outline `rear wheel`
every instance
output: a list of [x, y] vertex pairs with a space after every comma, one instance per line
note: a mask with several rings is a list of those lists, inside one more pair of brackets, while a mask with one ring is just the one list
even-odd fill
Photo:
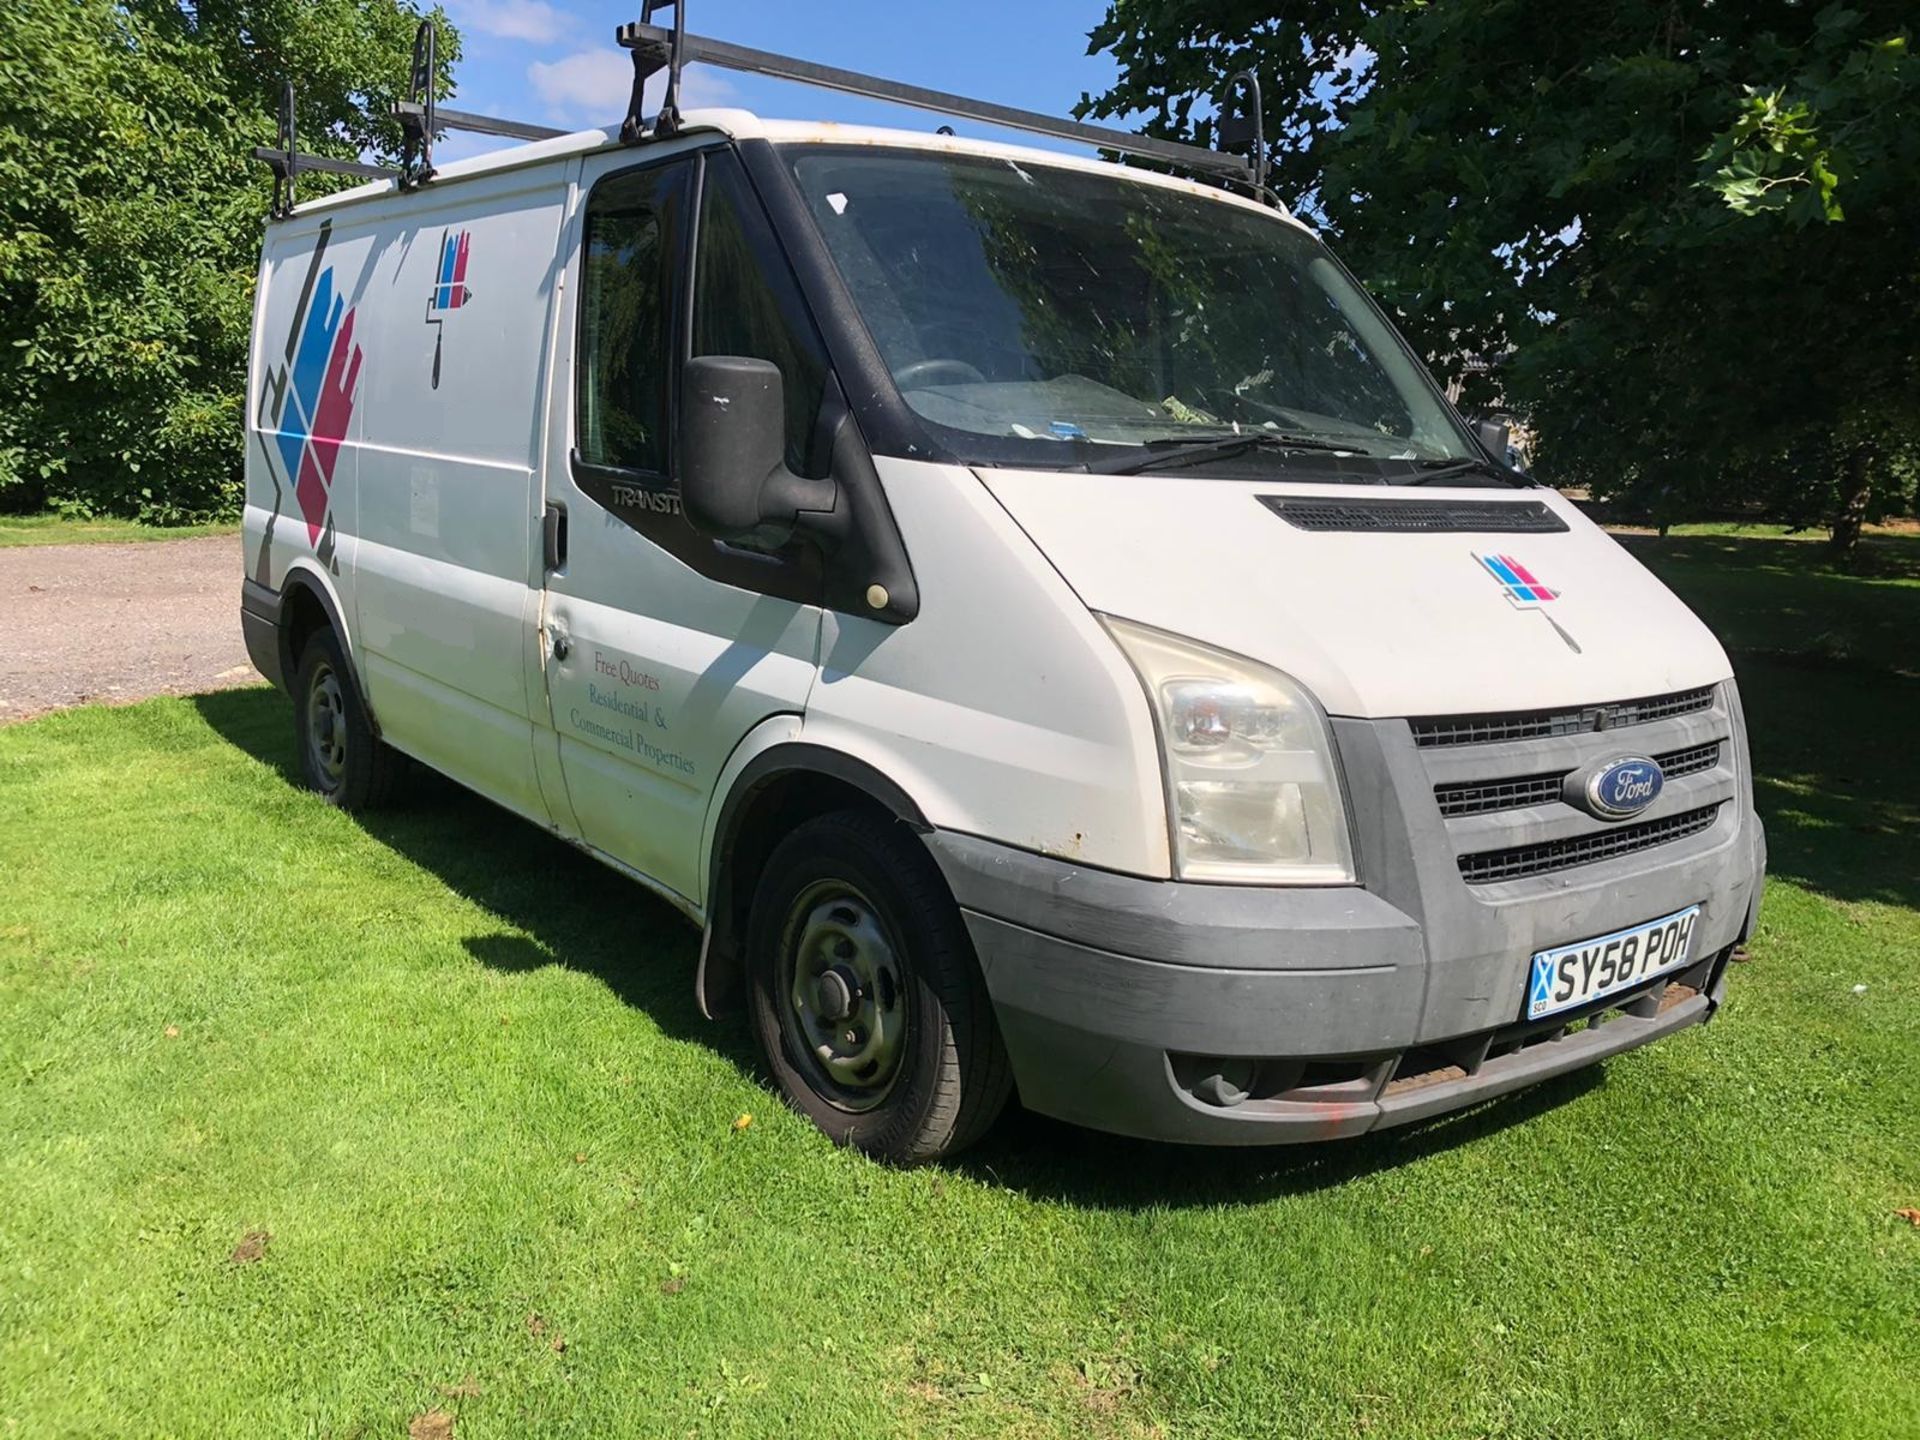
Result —
[[788, 1101], [834, 1139], [891, 1162], [909, 1164], [955, 1153], [980, 1136], [999, 1114], [1011, 1089], [1010, 1071], [966, 929], [937, 869], [916, 836], [889, 817], [847, 810], [806, 821], [774, 849], [762, 871], [749, 918], [747, 951], [754, 1025], [770, 1068]]
[[392, 799], [405, 769], [405, 758], [379, 740], [374, 733], [337, 638], [330, 629], [314, 632], [302, 649], [293, 687], [296, 741], [302, 773], [308, 785], [332, 805], [351, 811], [375, 808]]

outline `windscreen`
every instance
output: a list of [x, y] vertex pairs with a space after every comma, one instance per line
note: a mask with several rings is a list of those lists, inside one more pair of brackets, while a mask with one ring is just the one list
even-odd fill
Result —
[[1432, 383], [1370, 301], [1312, 235], [1272, 214], [1147, 181], [1009, 160], [913, 151], [796, 147], [787, 156], [824, 239], [904, 400], [963, 461], [1044, 467], [1078, 466], [1132, 447], [1261, 431], [1303, 442], [1298, 451], [1265, 446], [1235, 464], [1323, 467], [1338, 456], [1382, 478], [1416, 465], [1465, 459], [1474, 453]]

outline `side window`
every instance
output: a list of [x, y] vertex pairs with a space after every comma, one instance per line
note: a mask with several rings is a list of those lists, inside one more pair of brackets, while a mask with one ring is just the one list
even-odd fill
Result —
[[796, 281], [737, 157], [729, 150], [708, 152], [696, 250], [691, 355], [743, 355], [770, 361], [782, 371], [787, 417], [787, 465], [796, 473], [815, 479], [826, 475], [829, 458], [814, 441], [829, 367], [823, 345], [807, 312]]
[[584, 225], [577, 383], [577, 448], [583, 461], [665, 475], [671, 398], [676, 232], [688, 167], [670, 165], [612, 175], [595, 186], [588, 200]]

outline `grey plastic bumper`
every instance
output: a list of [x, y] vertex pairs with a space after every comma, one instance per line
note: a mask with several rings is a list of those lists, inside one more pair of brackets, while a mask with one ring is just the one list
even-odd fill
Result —
[[243, 579], [241, 602], [241, 622], [244, 641], [252, 664], [266, 678], [280, 688], [285, 688], [280, 640], [281, 595], [251, 579]]
[[[1736, 907], [1721, 904], [1703, 922], [1692, 966], [1628, 997], [1605, 1023], [1567, 1031], [1563, 1017], [1530, 1025], [1518, 1023], [1526, 951], [1514, 957], [1512, 985], [1491, 1002], [1501, 1021], [1476, 1033], [1435, 1037], [1428, 1022], [1433, 1013], [1459, 1014], [1459, 997], [1428, 992], [1458, 969], [1431, 963], [1429, 939], [1410, 915], [1361, 887], [1287, 890], [1160, 882], [1095, 871], [966, 836], [936, 831], [925, 838], [963, 910], [1025, 1103], [1031, 1109], [1090, 1127], [1156, 1139], [1210, 1144], [1269, 1144], [1353, 1135], [1442, 1113], [1591, 1063], [1706, 1019], [1718, 1004], [1727, 950], [1747, 931], [1758, 887], [1743, 873]], [[1247, 1099], [1225, 1105], [1204, 1080], [1219, 1059], [1255, 1061], [1270, 1084], [1249, 1083]], [[1744, 872], [1756, 862], [1744, 842], [1734, 863]], [[1706, 895], [1704, 876], [1677, 881]], [[1608, 929], [1598, 922], [1566, 940]]]

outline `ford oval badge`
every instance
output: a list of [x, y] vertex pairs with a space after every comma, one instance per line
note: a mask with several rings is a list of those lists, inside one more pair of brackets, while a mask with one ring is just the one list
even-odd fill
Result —
[[1630, 757], [1613, 760], [1587, 772], [1579, 788], [1578, 800], [1589, 812], [1602, 819], [1617, 820], [1634, 815], [1646, 809], [1661, 793], [1665, 779], [1660, 767], [1652, 758]]

